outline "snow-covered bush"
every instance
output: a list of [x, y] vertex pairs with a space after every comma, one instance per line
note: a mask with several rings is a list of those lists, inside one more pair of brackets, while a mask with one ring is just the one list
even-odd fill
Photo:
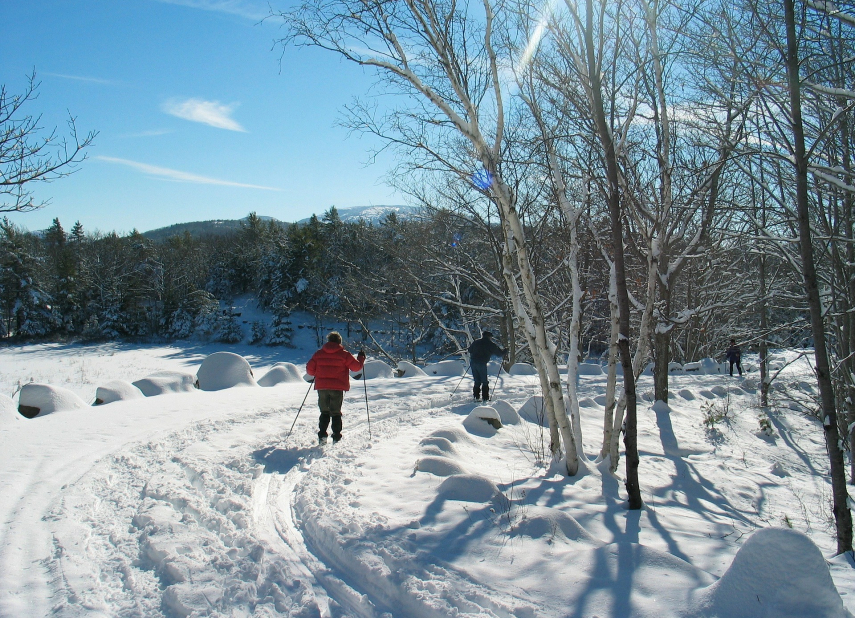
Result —
[[218, 330], [215, 341], [223, 343], [237, 343], [243, 340], [243, 331], [235, 316], [229, 312], [225, 312], [218, 321]]
[[267, 328], [263, 321], [259, 320], [254, 320], [251, 325], [251, 334], [249, 344], [261, 344], [267, 336]]

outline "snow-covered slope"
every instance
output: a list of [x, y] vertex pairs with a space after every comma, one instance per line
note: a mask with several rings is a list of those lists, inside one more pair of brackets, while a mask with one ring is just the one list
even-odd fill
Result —
[[[793, 365], [781, 383], [794, 398], [779, 400], [769, 419], [773, 435], [760, 431], [752, 381], [713, 375], [673, 375], [671, 402], [652, 405], [649, 378], [642, 378], [639, 432], [644, 511], [627, 511], [621, 481], [592, 459], [600, 449], [604, 375], [580, 377], [585, 460], [580, 476], [566, 479], [558, 467], [540, 467], [548, 438], [538, 424], [523, 420], [492, 431], [468, 431], [463, 423], [474, 407], [461, 388], [450, 397], [461, 377], [431, 375], [359, 381], [345, 398], [344, 441], [320, 449], [316, 444], [317, 402], [309, 384], [288, 381], [266, 388], [229, 388], [127, 400], [0, 424], [0, 616], [356, 616], [677, 617], [723, 616], [737, 607], [746, 616], [844, 616], [855, 604], [855, 577], [848, 557], [829, 558], [835, 545], [828, 510], [828, 485], [821, 425], [798, 410], [797, 397], [810, 396], [809, 366]], [[159, 370], [196, 374], [205, 357], [224, 348], [223, 347], [36, 346], [0, 349], [0, 392], [13, 393], [19, 380], [56, 384], [92, 402], [97, 386], [117, 378], [131, 382]], [[536, 394], [536, 376], [501, 374], [494, 390], [503, 420]], [[230, 347], [262, 375], [279, 360], [304, 364], [309, 351]], [[795, 569], [788, 560], [811, 560], [809, 572]], [[712, 411], [727, 414], [708, 427], [702, 419]], [[293, 434], [286, 435], [305, 397]], [[751, 536], [766, 528], [780, 528], [764, 536]]]

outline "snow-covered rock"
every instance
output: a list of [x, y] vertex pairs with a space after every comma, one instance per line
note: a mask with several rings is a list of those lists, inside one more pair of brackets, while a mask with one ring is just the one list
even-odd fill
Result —
[[653, 375], [654, 365], [652, 362], [647, 364], [644, 368], [642, 372], [642, 375], [648, 376]]
[[508, 371], [508, 374], [512, 376], [525, 375], [537, 375], [537, 371], [535, 367], [528, 363], [514, 363]]
[[427, 365], [424, 370], [427, 375], [440, 376], [464, 376], [466, 368], [461, 362], [454, 360], [446, 360]]
[[21, 388], [18, 408], [21, 414], [29, 418], [46, 415], [53, 412], [78, 409], [87, 407], [86, 403], [73, 392], [62, 387], [52, 385], [35, 383], [28, 383]]
[[538, 424], [544, 427], [548, 427], [548, 422], [544, 399], [539, 394], [528, 399], [518, 411], [519, 417], [527, 421]]
[[264, 387], [271, 387], [283, 383], [303, 382], [303, 378], [297, 366], [292, 363], [286, 362], [280, 362], [273, 365], [268, 372], [257, 381], [258, 385]]
[[526, 536], [532, 538], [548, 538], [552, 541], [558, 540], [566, 542], [573, 541], [584, 541], [595, 546], [602, 545], [595, 538], [581, 526], [575, 518], [555, 508], [539, 506], [526, 506], [526, 516], [514, 526], [512, 534], [516, 536]]
[[851, 615], [844, 608], [842, 600], [833, 582], [823, 555], [809, 537], [792, 529], [767, 528], [756, 531], [737, 552], [731, 565], [720, 579], [703, 592], [692, 616], [700, 617], [715, 616], [734, 618], [803, 618], [808, 617], [843, 618]]
[[447, 457], [437, 456], [428, 456], [422, 458], [417, 461], [414, 470], [429, 473], [438, 476], [446, 477], [456, 474], [464, 474], [465, 470], [457, 463]]
[[578, 365], [578, 375], [585, 375], [594, 376], [603, 375], [603, 370], [601, 366], [597, 363], [589, 362], [585, 362]]
[[698, 374], [702, 373], [702, 367], [700, 362], [691, 362], [683, 364], [683, 373], [693, 373]]
[[473, 474], [451, 475], [441, 483], [437, 490], [437, 496], [449, 500], [472, 502], [490, 502], [501, 493], [494, 482], [482, 476]]
[[364, 374], [365, 380], [372, 379], [393, 378], [395, 374], [392, 368], [383, 361], [374, 359], [376, 360], [368, 360], [365, 362], [362, 370], [355, 372], [351, 372], [352, 377], [359, 375], [361, 380]]
[[496, 410], [503, 425], [519, 424], [520, 418], [514, 407], [508, 402], [504, 400], [495, 400], [490, 403], [490, 406]]
[[145, 396], [139, 388], [129, 382], [122, 380], [112, 380], [101, 386], [97, 387], [94, 405], [101, 405], [123, 400], [141, 399]]
[[469, 432], [479, 436], [488, 437], [495, 435], [497, 430], [501, 428], [502, 424], [499, 414], [495, 408], [487, 406], [478, 406], [472, 410], [463, 422], [463, 425]]
[[0, 394], [0, 427], [8, 423], [16, 422], [23, 420], [23, 416], [19, 413], [13, 400], [9, 397], [3, 394]]
[[671, 361], [668, 365], [668, 373], [684, 373], [684, 366], [680, 363]]
[[196, 375], [178, 371], [159, 371], [132, 383], [141, 390], [146, 397], [156, 396], [170, 393], [191, 392], [196, 390]]
[[426, 372], [419, 367], [407, 361], [398, 361], [397, 368], [399, 377], [408, 378], [414, 377], [427, 376]]
[[258, 386], [254, 378], [252, 370], [247, 360], [242, 356], [229, 352], [217, 352], [207, 357], [202, 363], [197, 373], [198, 388], [202, 391], [216, 391], [234, 387], [253, 387]]

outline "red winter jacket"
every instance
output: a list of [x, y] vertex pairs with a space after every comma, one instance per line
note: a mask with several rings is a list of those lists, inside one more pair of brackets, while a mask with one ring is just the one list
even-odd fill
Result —
[[314, 390], [331, 390], [346, 391], [350, 390], [349, 370], [356, 371], [362, 369], [364, 362], [364, 356], [361, 352], [358, 359], [351, 354], [339, 343], [327, 342], [321, 349], [316, 352], [307, 364], [307, 373], [315, 378], [314, 383]]

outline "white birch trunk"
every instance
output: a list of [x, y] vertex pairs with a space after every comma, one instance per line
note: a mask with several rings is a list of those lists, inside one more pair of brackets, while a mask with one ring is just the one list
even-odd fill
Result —
[[605, 458], [611, 453], [612, 436], [614, 432], [614, 421], [616, 404], [617, 362], [619, 351], [617, 345], [620, 325], [619, 318], [619, 310], [617, 302], [617, 294], [616, 275], [613, 262], [609, 261], [610, 265], [609, 286], [609, 300], [611, 325], [609, 343], [609, 349], [607, 369], [607, 379], [603, 429], [603, 441], [599, 457], [600, 461]]

